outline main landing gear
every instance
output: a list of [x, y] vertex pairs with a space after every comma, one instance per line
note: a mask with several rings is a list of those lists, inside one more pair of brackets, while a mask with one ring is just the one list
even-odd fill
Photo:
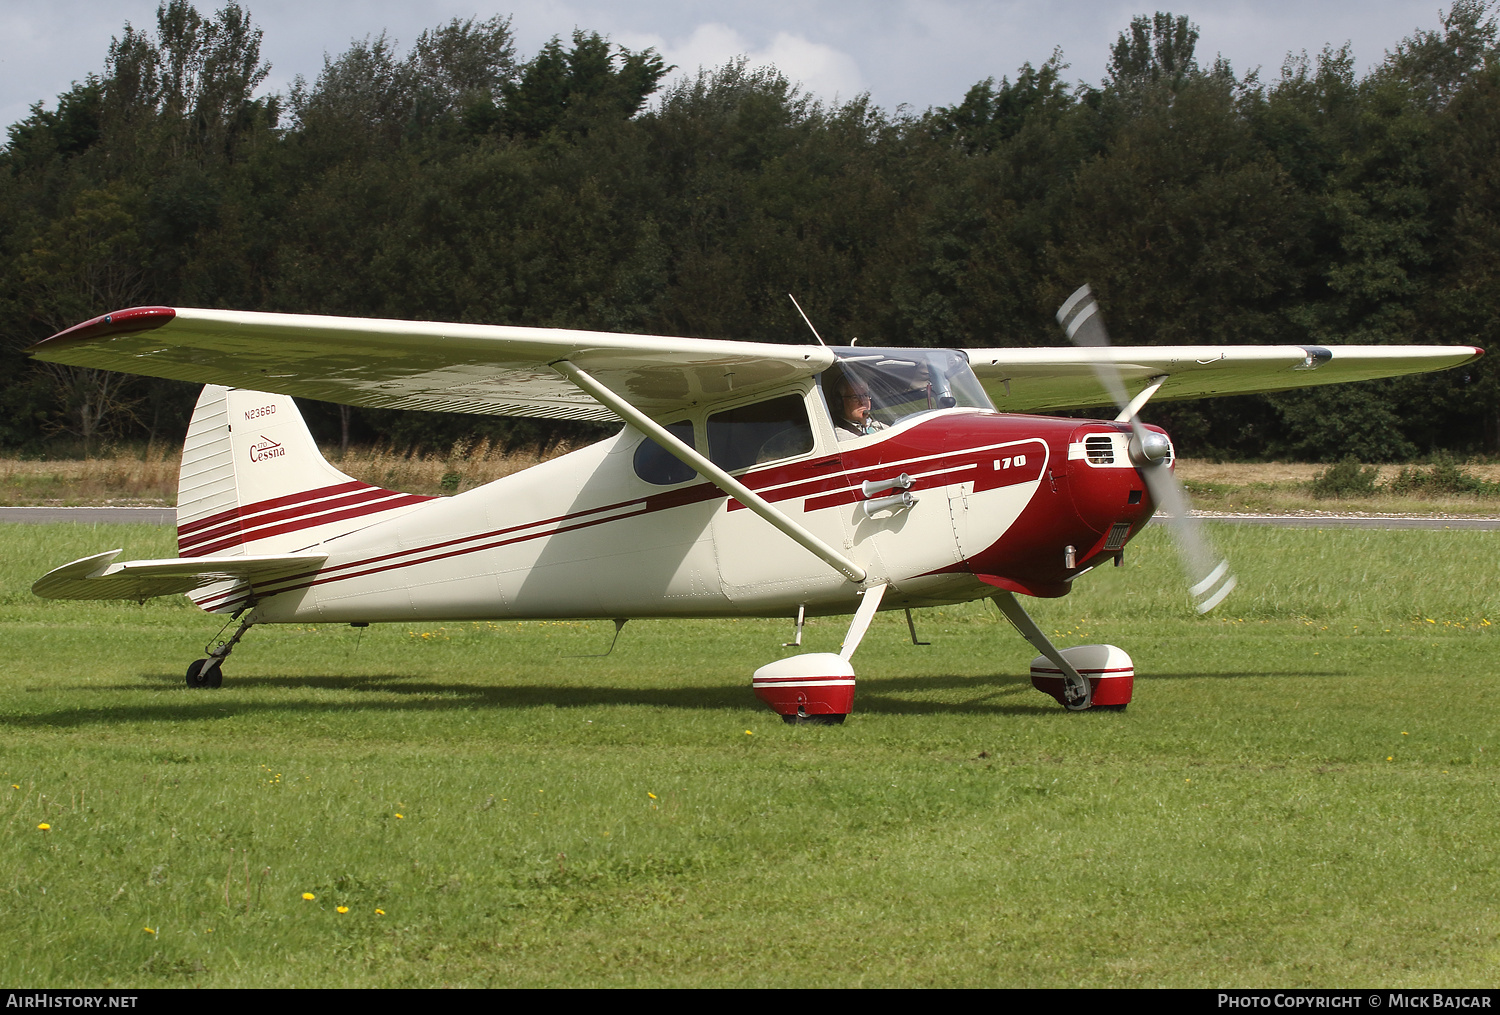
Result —
[[1123, 650], [1111, 645], [1083, 645], [1059, 650], [1027, 614], [1012, 593], [1001, 590], [993, 596], [998, 608], [1041, 654], [1031, 662], [1031, 680], [1034, 688], [1050, 695], [1070, 711], [1099, 710], [1124, 711], [1132, 696], [1134, 671], [1131, 659]]
[[[758, 668], [753, 675], [754, 693], [790, 724], [841, 724], [852, 710], [856, 675], [849, 660], [866, 632], [887, 587], [883, 583], [866, 589], [840, 652], [798, 654]], [[999, 589], [993, 597], [999, 609], [1040, 653], [1031, 663], [1032, 685], [1071, 711], [1124, 711], [1132, 696], [1134, 671], [1131, 659], [1123, 650], [1111, 645], [1081, 645], [1059, 650], [1025, 612], [1013, 594]], [[787, 646], [800, 645], [804, 612], [799, 608], [796, 639]], [[917, 639], [914, 625], [910, 628], [914, 644], [926, 644]]]
[[239, 626], [230, 639], [213, 648], [205, 647], [208, 657], [196, 660], [188, 666], [186, 673], [186, 685], [191, 688], [218, 688], [222, 686], [223, 676], [221, 665], [254, 622], [248, 617]]
[[[850, 659], [869, 627], [887, 586], [879, 583], [862, 591], [862, 598], [839, 653], [807, 653], [786, 658], [757, 669], [753, 676], [753, 688], [755, 695], [780, 715], [787, 724], [840, 725], [852, 710], [855, 682], [855, 674]], [[799, 609], [797, 635], [793, 644], [800, 645], [803, 611]]]

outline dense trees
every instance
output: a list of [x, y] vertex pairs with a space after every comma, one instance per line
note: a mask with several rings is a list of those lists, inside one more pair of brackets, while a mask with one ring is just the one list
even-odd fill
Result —
[[[1500, 49], [1486, 2], [1458, 0], [1436, 28], [1397, 43], [1377, 70], [1358, 80], [1347, 48], [1290, 59], [1273, 81], [1198, 60], [1198, 30], [1183, 16], [1136, 17], [1110, 51], [1109, 76], [1097, 86], [1068, 83], [1062, 54], [976, 85], [954, 106], [897, 116], [859, 99], [831, 107], [802, 94], [775, 70], [732, 63], [657, 90], [669, 69], [655, 52], [631, 53], [583, 30], [520, 59], [506, 18], [449, 22], [423, 33], [407, 52], [383, 35], [358, 41], [284, 95], [255, 96], [267, 73], [250, 13], [232, 3], [208, 17], [184, 0], [168, 0], [152, 32], [126, 26], [94, 74], [10, 128], [0, 167], [0, 447], [38, 447], [65, 434], [89, 447], [105, 438], [169, 438], [182, 430], [194, 393], [182, 385], [40, 366], [19, 355], [28, 343], [111, 308], [148, 303], [559, 326], [779, 341], [806, 340], [785, 292], [796, 292], [826, 336], [899, 345], [1053, 345], [1052, 308], [1084, 279], [1100, 292], [1118, 342], [1500, 343]], [[1437, 450], [1500, 452], [1500, 381], [1491, 362], [1462, 371], [1344, 389], [1151, 407], [1190, 453], [1393, 459]], [[547, 440], [563, 432], [545, 423], [312, 408], [328, 435], [442, 443], [473, 430], [519, 442]]]

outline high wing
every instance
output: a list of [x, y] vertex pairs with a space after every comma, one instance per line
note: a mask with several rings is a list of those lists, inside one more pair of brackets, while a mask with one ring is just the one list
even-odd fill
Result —
[[1444, 369], [1472, 361], [1484, 352], [1473, 346], [1180, 346], [1089, 348], [973, 349], [966, 351], [972, 368], [994, 403], [1001, 411], [1034, 412], [1112, 405], [1114, 400], [1099, 381], [1095, 364], [1115, 363], [1132, 396], [1158, 378], [1166, 378], [1152, 398], [1157, 401], [1271, 392], [1310, 386], [1381, 378]]
[[[769, 389], [827, 369], [835, 357], [824, 347], [498, 326], [140, 306], [96, 318], [37, 343], [27, 351], [41, 360], [204, 383], [213, 383], [359, 406], [607, 421], [621, 418], [552, 364], [572, 364], [629, 405], [654, 418], [692, 404]], [[1289, 346], [968, 349], [969, 364], [1001, 411], [1032, 412], [1109, 405], [1113, 400], [1097, 379], [1095, 364], [1112, 361], [1133, 393], [1164, 378], [1153, 396], [1157, 401], [1267, 392], [1444, 369], [1471, 361], [1483, 353], [1472, 346]]]
[[37, 359], [207, 384], [213, 383], [359, 406], [587, 420], [614, 421], [618, 417], [548, 365], [567, 359], [634, 406], [654, 416], [705, 400], [770, 388], [826, 369], [834, 357], [823, 347], [600, 333], [584, 331], [156, 307], [143, 307], [115, 312], [78, 325], [29, 348]]
[[202, 557], [114, 562], [122, 551], [117, 549], [74, 561], [53, 570], [37, 580], [32, 587], [33, 593], [43, 598], [83, 600], [124, 599], [141, 601], [160, 596], [191, 593], [221, 583], [238, 581], [249, 583], [267, 581], [317, 569], [328, 557], [322, 553], [300, 553], [280, 555]]

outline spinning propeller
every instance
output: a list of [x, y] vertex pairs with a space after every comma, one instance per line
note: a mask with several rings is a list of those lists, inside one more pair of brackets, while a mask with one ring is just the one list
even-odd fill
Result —
[[[1129, 444], [1129, 457], [1141, 472], [1156, 507], [1167, 515], [1168, 527], [1189, 584], [1189, 592], [1199, 613], [1206, 613], [1220, 603], [1237, 584], [1226, 559], [1211, 545], [1199, 521], [1191, 516], [1189, 497], [1166, 462], [1171, 448], [1166, 435], [1144, 429], [1137, 412], [1166, 378], [1157, 377], [1133, 399], [1129, 397], [1121, 371], [1113, 359], [1099, 358], [1093, 364], [1098, 379], [1120, 410], [1117, 421], [1130, 423], [1132, 434]], [[1055, 315], [1071, 341], [1081, 347], [1108, 349], [1110, 342], [1090, 286], [1084, 285], [1074, 292]]]

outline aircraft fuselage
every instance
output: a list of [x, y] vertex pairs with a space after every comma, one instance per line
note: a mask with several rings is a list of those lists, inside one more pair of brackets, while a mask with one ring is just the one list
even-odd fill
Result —
[[[327, 541], [328, 560], [319, 570], [256, 588], [255, 622], [367, 622], [544, 618], [691, 617], [848, 613], [854, 611], [860, 588], [700, 477], [666, 486], [645, 482], [631, 465], [642, 435], [629, 427], [610, 439], [457, 496], [432, 500], [408, 514]], [[1127, 453], [1128, 426], [1112, 423], [951, 408], [931, 411], [843, 444], [822, 435], [811, 454], [740, 472], [741, 481], [867, 569], [870, 582], [890, 583], [882, 609], [961, 602], [993, 594], [996, 587], [1043, 597], [1066, 594], [1072, 576], [1113, 555], [1147, 522], [1154, 506]], [[909, 476], [911, 503], [870, 511], [865, 505], [904, 491], [887, 484]]]

